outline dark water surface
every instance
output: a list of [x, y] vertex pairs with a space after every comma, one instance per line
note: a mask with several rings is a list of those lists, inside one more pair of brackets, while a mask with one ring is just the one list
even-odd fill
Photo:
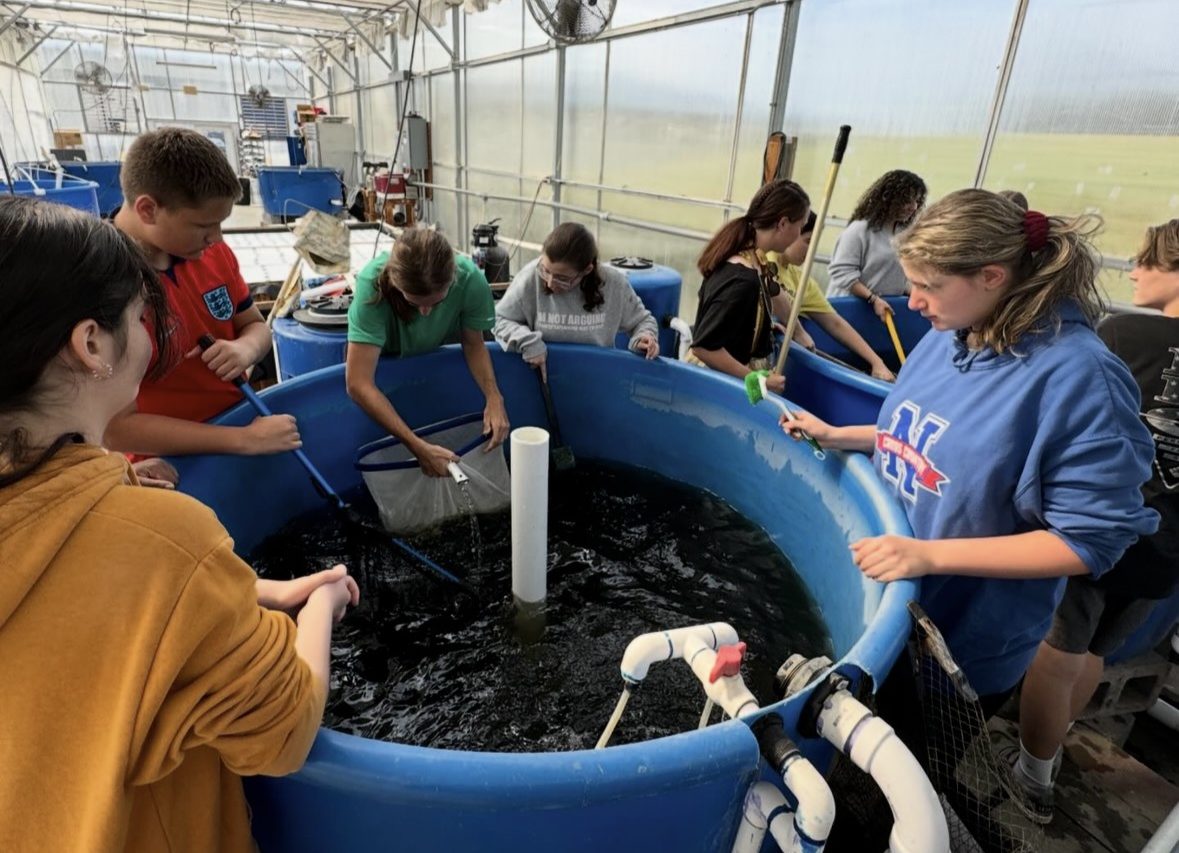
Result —
[[[729, 621], [749, 647], [742, 676], [763, 705], [773, 701], [772, 675], [790, 653], [831, 654], [830, 637], [805, 586], [765, 534], [716, 497], [639, 470], [579, 461], [577, 468], [550, 479], [548, 598], [543, 636], [535, 643], [524, 643], [513, 618], [509, 513], [479, 517], [483, 561], [477, 570], [469, 519], [461, 518], [412, 539], [412, 544], [473, 585], [475, 597], [425, 575], [377, 535], [341, 527], [328, 512], [299, 518], [258, 547], [252, 562], [264, 577], [287, 578], [345, 562], [361, 584], [363, 601], [336, 630], [332, 656], [332, 685], [325, 726], [371, 738], [440, 748], [525, 752], [593, 748], [623, 687], [618, 668], [627, 643], [641, 633], [714, 621]], [[656, 664], [632, 700], [610, 744], [645, 740], [695, 728], [704, 702], [703, 690], [683, 661]], [[355, 495], [359, 508], [368, 496]]]

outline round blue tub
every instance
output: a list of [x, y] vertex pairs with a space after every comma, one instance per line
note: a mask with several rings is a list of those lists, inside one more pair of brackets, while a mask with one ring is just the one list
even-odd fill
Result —
[[[696, 732], [598, 751], [524, 755], [445, 751], [371, 741], [323, 729], [303, 770], [291, 778], [248, 780], [255, 832], [264, 851], [399, 850], [726, 851], [730, 848], [745, 790], [759, 775], [757, 743], [744, 722], [727, 722]], [[832, 454], [823, 462], [779, 431], [773, 409], [749, 406], [740, 382], [672, 361], [647, 362], [617, 350], [557, 345], [549, 351], [550, 380], [565, 437], [579, 459], [603, 459], [640, 467], [715, 493], [765, 530], [792, 560], [822, 609], [843, 671], [881, 679], [902, 649], [909, 622], [905, 606], [918, 588], [912, 581], [882, 586], [865, 579], [849, 560], [848, 539], [885, 532], [909, 533], [902, 511], [885, 495], [865, 458]], [[244, 554], [292, 517], [321, 506], [296, 460], [288, 456], [179, 459], [183, 488], [215, 508]], [[354, 450], [382, 433], [346, 396], [342, 368], [338, 365], [282, 383], [262, 394], [274, 411], [296, 414], [309, 456], [340, 490], [360, 484], [352, 463]], [[381, 361], [376, 380], [411, 425], [424, 425], [481, 408], [482, 400], [457, 346], [416, 358]], [[534, 374], [519, 357], [489, 347], [513, 426], [546, 424]], [[824, 768], [832, 752], [824, 742], [806, 740], [802, 749]], [[803, 701], [801, 695], [775, 706], [792, 729]], [[219, 418], [226, 424], [246, 424], [254, 413], [242, 404]]]
[[273, 335], [280, 382], [323, 368], [343, 364], [347, 340], [347, 326], [337, 330], [311, 328], [289, 318], [276, 319], [273, 328]]
[[[39, 169], [22, 169], [13, 174], [13, 186], [16, 195], [33, 197], [74, 208], [98, 216], [100, 211], [96, 191], [98, 186], [95, 182], [82, 180], [68, 175], [63, 176], [61, 186], [58, 187], [55, 173]], [[10, 188], [0, 173], [0, 195], [8, 193]]]

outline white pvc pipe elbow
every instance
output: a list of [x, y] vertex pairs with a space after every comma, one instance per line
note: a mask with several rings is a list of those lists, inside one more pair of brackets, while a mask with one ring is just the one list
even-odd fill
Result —
[[703, 643], [711, 649], [737, 642], [739, 636], [730, 624], [718, 622], [644, 634], [633, 639], [625, 649], [620, 668], [623, 679], [634, 685], [644, 680], [652, 663], [684, 657], [684, 643], [690, 636], [698, 635]]
[[824, 848], [833, 826], [836, 812], [836, 806], [833, 794], [825, 779], [810, 761], [800, 755], [788, 764], [783, 774], [784, 782], [798, 803], [795, 815], [795, 829], [798, 836], [800, 849], [812, 853], [820, 853]]
[[762, 781], [751, 786], [746, 795], [741, 820], [731, 853], [760, 853], [768, 829], [781, 851], [785, 853], [795, 853], [799, 850], [798, 837], [794, 826], [793, 815], [783, 794], [772, 784]]
[[835, 693], [825, 701], [817, 722], [818, 732], [877, 782], [889, 803], [894, 819], [890, 842], [890, 853], [946, 853], [949, 849], [948, 829], [940, 802], [922, 767], [887, 723], [875, 716], [844, 689]]

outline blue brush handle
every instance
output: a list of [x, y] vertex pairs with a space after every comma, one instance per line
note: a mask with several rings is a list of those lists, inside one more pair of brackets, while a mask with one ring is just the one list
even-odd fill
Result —
[[[307, 456], [303, 450], [299, 448], [292, 451], [296, 458], [309, 474], [315, 488], [325, 499], [333, 502], [341, 509], [346, 508], [343, 500], [322, 475]], [[233, 378], [232, 382], [241, 392], [245, 398], [261, 416], [268, 417], [274, 414], [248, 383], [244, 374]], [[206, 350], [215, 343], [215, 339], [210, 335], [201, 335], [198, 342], [202, 350]]]
[[[338, 507], [345, 508], [345, 503], [314, 465], [306, 454], [300, 447], [292, 451], [295, 457], [306, 470], [313, 482], [316, 489], [323, 497], [336, 503]], [[241, 391], [243, 395], [261, 416], [269, 416], [273, 414], [250, 385], [241, 377], [237, 377], [233, 382]]]

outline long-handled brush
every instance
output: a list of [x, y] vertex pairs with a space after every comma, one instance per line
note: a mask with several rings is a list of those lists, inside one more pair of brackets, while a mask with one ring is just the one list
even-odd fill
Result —
[[884, 320], [900, 364], [904, 365], [906, 358], [893, 318], [892, 311], [885, 313]]
[[790, 347], [790, 343], [799, 320], [803, 298], [803, 292], [811, 272], [839, 170], [848, 142], [851, 129], [847, 124], [840, 128], [823, 194], [816, 215], [816, 221], [810, 244], [800, 274], [798, 291], [792, 300], [791, 312], [785, 324], [783, 343], [773, 372], [783, 376]]
[[[762, 400], [775, 404], [789, 420], [796, 420], [795, 415], [791, 411], [784, 400], [770, 393], [767, 386], [768, 371], [762, 370], [752, 372], [746, 376], [744, 381], [746, 393], [751, 403], [755, 405]], [[791, 432], [809, 445], [817, 459], [825, 459], [825, 452], [816, 439], [804, 430], [796, 429]]]

